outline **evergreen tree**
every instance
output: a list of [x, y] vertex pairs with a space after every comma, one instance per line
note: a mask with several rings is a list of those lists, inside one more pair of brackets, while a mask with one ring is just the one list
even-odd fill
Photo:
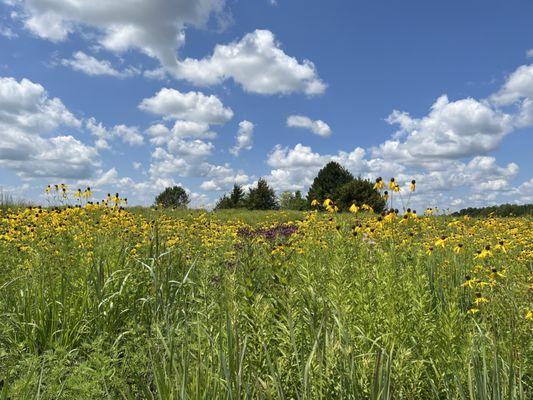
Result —
[[346, 210], [353, 204], [359, 206], [366, 204], [370, 206], [378, 213], [382, 211], [385, 207], [385, 201], [378, 191], [373, 188], [373, 183], [368, 180], [366, 180], [359, 177], [345, 184], [338, 189], [335, 201], [342, 210]]
[[190, 201], [189, 197], [186, 192], [182, 187], [178, 186], [168, 187], [156, 197], [155, 202], [157, 205], [161, 205], [165, 208], [172, 208], [170, 207], [179, 208], [186, 208]]
[[234, 208], [231, 199], [225, 193], [217, 202], [215, 206], [215, 210], [225, 209], [229, 209]]
[[245, 193], [240, 185], [234, 184], [232, 191], [229, 195], [225, 194], [218, 200], [215, 209], [227, 209], [240, 208], [245, 207]]
[[271, 210], [279, 208], [275, 193], [273, 189], [269, 187], [265, 179], [261, 178], [258, 182], [256, 187], [250, 189], [246, 200], [247, 208], [251, 210]]
[[309, 190], [307, 197], [308, 204], [315, 200], [322, 201], [328, 198], [335, 201], [337, 196], [337, 192], [341, 186], [353, 180], [354, 178], [352, 174], [338, 163], [333, 161], [325, 165], [318, 173], [314, 180], [312, 185]]
[[241, 186], [237, 184], [234, 184], [232, 191], [229, 197], [232, 205], [232, 208], [239, 208], [244, 206], [245, 193], [244, 192]]

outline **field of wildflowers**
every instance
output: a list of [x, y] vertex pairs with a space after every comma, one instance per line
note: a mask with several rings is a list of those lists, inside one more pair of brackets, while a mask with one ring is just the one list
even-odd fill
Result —
[[340, 212], [330, 200], [315, 205], [317, 210], [308, 212], [190, 211], [126, 208], [118, 194], [98, 204], [90, 204], [91, 189], [80, 190], [73, 205], [61, 204], [63, 188], [46, 188], [56, 207], [7, 208], [0, 211], [0, 399], [242, 399], [530, 399], [533, 395], [533, 307], [533, 220], [529, 218], [454, 218], [446, 216], [387, 213], [378, 216], [366, 207], [351, 206], [350, 212]]

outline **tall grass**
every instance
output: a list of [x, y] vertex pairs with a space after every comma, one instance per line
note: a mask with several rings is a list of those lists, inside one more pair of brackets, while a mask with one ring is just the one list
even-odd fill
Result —
[[[237, 261], [230, 263], [216, 250], [206, 255], [186, 253], [179, 247], [167, 247], [158, 226], [157, 215], [153, 213], [149, 241], [143, 252], [131, 258], [132, 243], [121, 241], [115, 231], [99, 232], [92, 258], [73, 245], [68, 231], [55, 239], [56, 247], [48, 254], [36, 252], [29, 257], [2, 253], [0, 280], [0, 398], [79, 399], [371, 399], [531, 399], [530, 330], [511, 303], [521, 301], [513, 290], [501, 294], [501, 306], [482, 319], [466, 315], [463, 290], [456, 290], [465, 270], [460, 257], [443, 270], [435, 260], [407, 253], [396, 254], [380, 251], [362, 241], [348, 241], [333, 229], [324, 239], [327, 249], [317, 246], [279, 261], [262, 247], [245, 240], [239, 245]], [[526, 264], [518, 264], [509, 279], [526, 275]], [[347, 229], [351, 221], [339, 219], [341, 229]], [[241, 214], [241, 218], [267, 218]], [[25, 267], [13, 267], [19, 261]]]

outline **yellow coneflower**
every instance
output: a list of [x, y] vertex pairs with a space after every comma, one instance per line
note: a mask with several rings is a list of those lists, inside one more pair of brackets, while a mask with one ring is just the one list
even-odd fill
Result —
[[319, 201], [315, 199], [314, 198], [311, 202], [311, 206], [315, 207], [320, 205]]
[[396, 213], [392, 212], [390, 212], [383, 218], [385, 222], [392, 222], [396, 217]]
[[454, 248], [453, 250], [455, 253], [459, 253], [461, 252], [463, 248], [463, 244], [462, 243], [458, 243]]
[[446, 243], [446, 236], [442, 235], [444, 236], [439, 237], [435, 242], [435, 246], [444, 248]]
[[354, 204], [356, 203], [354, 203], [350, 206], [349, 211], [352, 213], [357, 213], [359, 211], [359, 207]]
[[469, 314], [475, 314], [480, 311], [478, 308], [471, 308], [466, 312]]
[[470, 276], [471, 275], [466, 275], [465, 277], [465, 281], [461, 286], [465, 287], [472, 288], [475, 286], [476, 286], [477, 281]]
[[87, 199], [92, 197], [93, 194], [90, 187], [87, 187], [83, 193], [83, 195], [82, 193], [83, 198]]
[[413, 179], [410, 184], [410, 189], [413, 193], [415, 191], [416, 187], [416, 181]]
[[478, 307], [481, 304], [489, 302], [488, 301], [488, 299], [482, 296], [482, 294], [478, 292], [477, 294], [476, 292], [476, 297], [474, 301], [474, 302]]
[[504, 253], [507, 253], [507, 250], [506, 250], [504, 241], [501, 241], [501, 240], [494, 246], [494, 250], [500, 250]]
[[388, 191], [384, 191], [383, 195], [383, 199], [386, 201], [388, 201], [389, 196]]
[[372, 207], [366, 204], [363, 204], [361, 207], [362, 209], [370, 212], [374, 212], [374, 211]]
[[394, 190], [395, 186], [396, 187], [395, 179], [393, 176], [391, 179], [390, 177], [389, 188], [389, 189]]
[[474, 257], [477, 259], [482, 259], [493, 256], [492, 255], [491, 249], [490, 245], [488, 245], [482, 250], [477, 252], [477, 253]]
[[45, 188], [45, 193], [48, 194], [50, 194], [51, 190], [51, 185], [47, 185], [46, 190]]
[[382, 178], [380, 177], [378, 177], [375, 182], [374, 187], [375, 190], [379, 190], [383, 189], [385, 185]]
[[324, 200], [323, 205], [323, 206], [327, 208], [328, 207], [332, 205], [333, 203], [334, 202], [330, 199], [328, 198]]

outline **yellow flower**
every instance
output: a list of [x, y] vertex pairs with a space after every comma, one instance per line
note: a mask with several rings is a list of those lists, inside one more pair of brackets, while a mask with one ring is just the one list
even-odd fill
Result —
[[87, 199], [92, 197], [93, 194], [90, 188], [91, 187], [87, 187], [83, 193], [83, 195], [82, 193], [83, 198]]
[[333, 203], [334, 202], [330, 199], [328, 197], [325, 201], [324, 199], [323, 206], [327, 208], [328, 207], [332, 205]]
[[366, 204], [363, 204], [361, 207], [362, 209], [367, 211], [372, 212], [374, 211], [372, 207]]
[[388, 200], [389, 196], [388, 191], [384, 191], [383, 195], [383, 199], [386, 201]]
[[445, 246], [446, 240], [446, 236], [442, 236], [436, 240], [435, 245], [435, 246], [444, 248]]
[[487, 303], [488, 301], [488, 299], [484, 297], [482, 297], [480, 293], [478, 293], [476, 299], [475, 298], [474, 302], [478, 307], [480, 304]]
[[480, 311], [478, 308], [470, 308], [467, 313], [470, 314], [475, 314]]
[[379, 190], [383, 189], [385, 185], [382, 178], [380, 177], [378, 177], [375, 182], [374, 187], [375, 190]]
[[528, 310], [525, 316], [525, 319], [529, 321], [533, 321], [533, 310], [529, 309], [531, 310]]
[[472, 289], [476, 284], [476, 279], [472, 279], [471, 277], [467, 275], [465, 278], [466, 279], [464, 283], [460, 286], [465, 287], [467, 287]]
[[389, 189], [394, 190], [396, 186], [395, 179], [396, 178], [391, 178], [389, 184]]
[[461, 252], [463, 248], [463, 244], [461, 243], [460, 243], [456, 245], [453, 250], [455, 253], [459, 253]]
[[319, 205], [320, 204], [318, 200], [314, 199], [313, 199], [311, 203], [311, 206], [315, 207]]
[[354, 204], [352, 204], [349, 209], [350, 212], [353, 213], [357, 213], [359, 211], [359, 207]]
[[493, 256], [489, 245], [488, 245], [482, 250], [477, 252], [477, 254], [473, 257], [477, 259], [482, 259]]
[[495, 251], [496, 250], [500, 250], [504, 253], [507, 253], [507, 250], [504, 245], [504, 241], [499, 241], [499, 243], [494, 246]]
[[410, 184], [410, 189], [413, 193], [415, 191], [416, 187], [416, 181], [414, 180], [412, 180]]

